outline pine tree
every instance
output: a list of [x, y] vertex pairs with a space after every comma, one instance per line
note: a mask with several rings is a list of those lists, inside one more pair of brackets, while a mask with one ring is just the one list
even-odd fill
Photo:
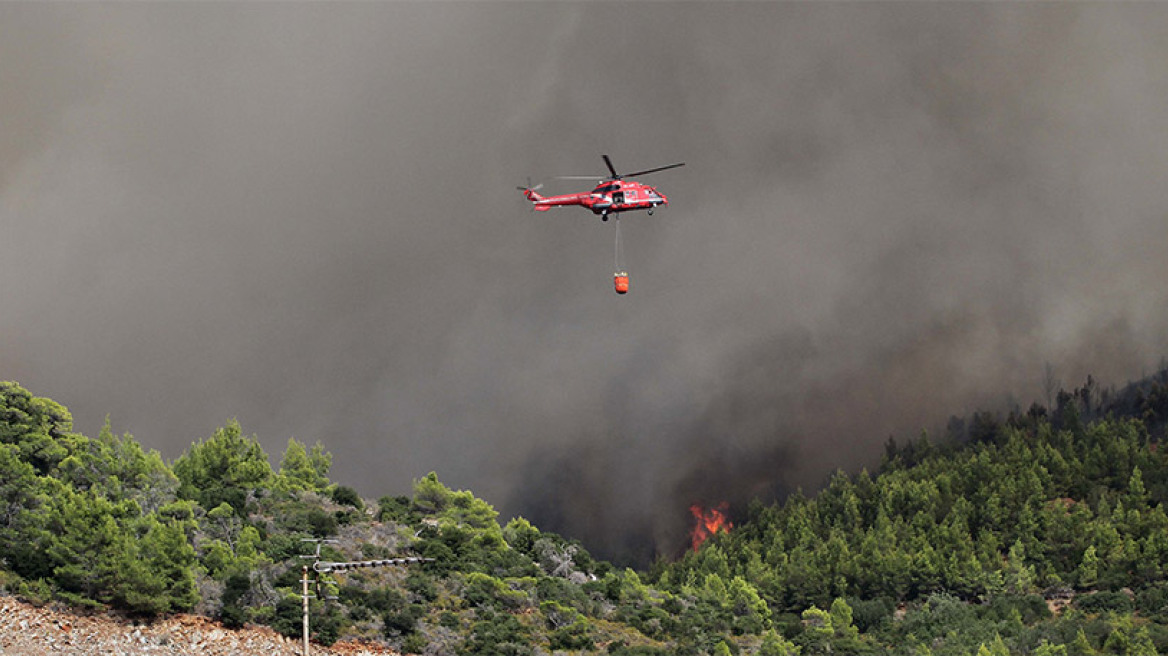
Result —
[[181, 498], [196, 500], [204, 509], [213, 509], [226, 501], [241, 517], [244, 513], [248, 493], [267, 488], [273, 475], [267, 457], [257, 439], [243, 437], [239, 422], [232, 420], [207, 440], [192, 445], [174, 464], [174, 472], [180, 482], [178, 493]]
[[290, 438], [280, 463], [276, 486], [281, 489], [291, 490], [321, 491], [329, 486], [328, 472], [331, 467], [332, 456], [326, 453], [319, 441], [312, 449], [311, 455], [304, 445], [294, 439]]

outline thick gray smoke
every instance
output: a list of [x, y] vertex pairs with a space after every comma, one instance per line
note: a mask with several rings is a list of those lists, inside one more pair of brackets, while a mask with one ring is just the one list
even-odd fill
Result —
[[[70, 406], [80, 431], [94, 435], [105, 418], [171, 459], [234, 416], [278, 459], [288, 438], [323, 443], [334, 455], [333, 478], [372, 496], [407, 493], [412, 480], [436, 469], [441, 479], [627, 562], [680, 548], [690, 503], [771, 498], [797, 486], [815, 488], [832, 469], [872, 465], [889, 435], [912, 436], [954, 414], [1040, 399], [1045, 362], [1070, 386], [1089, 374], [1122, 385], [1168, 354], [1168, 185], [1168, 6], [1159, 4], [849, 3], [733, 4], [459, 3], [9, 4], [0, 14], [0, 375]], [[670, 209], [623, 220], [632, 290], [626, 298], [612, 292], [613, 228], [579, 209], [532, 215], [514, 186], [528, 177], [602, 173], [602, 152], [627, 171], [687, 160], [688, 166], [647, 178], [671, 197]]]

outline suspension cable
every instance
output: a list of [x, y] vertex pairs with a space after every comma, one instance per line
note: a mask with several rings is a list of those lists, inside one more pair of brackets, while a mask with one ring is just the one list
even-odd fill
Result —
[[614, 264], [616, 272], [621, 272], [625, 270], [622, 265], [623, 261], [623, 256], [621, 240], [621, 227], [619, 214], [615, 217], [615, 245]]

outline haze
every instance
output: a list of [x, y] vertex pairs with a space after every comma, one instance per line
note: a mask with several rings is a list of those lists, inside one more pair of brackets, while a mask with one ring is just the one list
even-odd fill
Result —
[[[813, 489], [835, 468], [873, 467], [888, 436], [912, 437], [955, 414], [1040, 401], [1045, 363], [1070, 387], [1091, 375], [1117, 385], [1156, 367], [1167, 346], [1168, 6], [1161, 4], [864, 3], [654, 4], [565, 3], [3, 3], [0, 9], [0, 375], [70, 407], [79, 431], [94, 436], [105, 420], [171, 459], [233, 417], [278, 460], [289, 437], [324, 444], [334, 455], [332, 478], [370, 497], [409, 493], [411, 481], [434, 469], [444, 482], [583, 542], [601, 556], [639, 563], [684, 549], [689, 503], [775, 498], [798, 485]], [[528, 178], [603, 173], [602, 153], [626, 172], [686, 160], [686, 167], [645, 178], [671, 197], [669, 209], [622, 220], [632, 291], [623, 298], [612, 293], [613, 226], [575, 208], [533, 215], [515, 186]], [[547, 191], [568, 192], [589, 183], [559, 182]]]

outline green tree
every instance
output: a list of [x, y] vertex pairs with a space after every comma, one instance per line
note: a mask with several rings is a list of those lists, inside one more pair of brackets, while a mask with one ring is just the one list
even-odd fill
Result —
[[113, 601], [113, 589], [123, 573], [123, 565], [135, 565], [127, 555], [136, 547], [124, 527], [119, 525], [119, 519], [124, 521], [128, 515], [137, 515], [136, 509], [123, 505], [116, 506], [108, 500], [91, 492], [77, 493], [62, 485], [53, 494], [46, 512], [46, 531], [41, 548], [51, 566], [55, 582], [76, 601], [94, 600], [105, 603]]
[[759, 648], [758, 656], [797, 656], [799, 653], [799, 649], [796, 644], [787, 640], [772, 629], [764, 633], [762, 642]]
[[1067, 649], [1065, 645], [1055, 645], [1044, 639], [1043, 642], [1038, 645], [1032, 653], [1035, 656], [1066, 656], [1067, 652]]
[[266, 455], [256, 439], [244, 437], [237, 421], [232, 420], [224, 427], [217, 430], [211, 438], [193, 445], [175, 461], [173, 469], [180, 482], [178, 493], [181, 498], [196, 500], [204, 509], [212, 509], [226, 502], [241, 516], [245, 515], [245, 506], [249, 492], [266, 489], [272, 477], [272, 470]]
[[983, 642], [979, 647], [977, 653], [978, 656], [1010, 656], [1010, 652], [1000, 635], [996, 635], [988, 646]]
[[1079, 628], [1075, 638], [1068, 646], [1068, 652], [1069, 656], [1094, 656], [1099, 653], [1092, 645], [1082, 628]]
[[802, 612], [802, 620], [804, 627], [803, 633], [797, 637], [798, 644], [802, 647], [805, 653], [815, 654], [830, 653], [832, 640], [835, 636], [835, 629], [830, 612], [813, 606]]
[[134, 560], [141, 566], [137, 571], [139, 579], [125, 582], [125, 592], [126, 606], [132, 610], [146, 611], [153, 614], [189, 610], [198, 602], [199, 598], [194, 577], [195, 554], [193, 547], [187, 542], [183, 524], [176, 521], [161, 523], [152, 516], [145, 519], [141, 525], [146, 531], [138, 542]]
[[516, 617], [507, 613], [485, 613], [471, 626], [471, 634], [460, 650], [461, 654], [512, 656], [521, 656], [533, 653], [530, 637], [530, 630], [518, 621]]
[[834, 631], [837, 636], [858, 637], [858, 630], [853, 624], [853, 611], [844, 598], [836, 598], [831, 605], [829, 613], [831, 618]]
[[1076, 571], [1076, 576], [1079, 587], [1085, 589], [1093, 587], [1098, 580], [1098, 576], [1099, 560], [1094, 545], [1087, 547], [1084, 553], [1081, 561]]
[[331, 486], [330, 497], [335, 503], [352, 507], [359, 511], [363, 511], [366, 508], [364, 502], [357, 491], [353, 488], [342, 485]]
[[243, 573], [236, 573], [226, 579], [221, 600], [221, 605], [218, 618], [227, 628], [236, 629], [241, 628], [247, 620], [247, 611], [241, 600], [250, 590], [251, 584], [250, 577]]
[[46, 500], [41, 480], [36, 474], [33, 466], [21, 459], [17, 447], [10, 444], [0, 444], [0, 559], [21, 576], [34, 579], [43, 577], [49, 574], [45, 567], [45, 560], [36, 545], [39, 541], [42, 514], [38, 512]]
[[135, 500], [145, 513], [151, 513], [174, 500], [179, 483], [172, 471], [168, 468], [157, 451], [145, 451], [129, 433], [119, 437], [114, 434], [107, 417], [98, 437], [91, 440], [80, 436], [76, 438], [77, 449], [59, 463], [57, 477], [68, 483], [77, 491], [94, 489], [108, 498]]
[[534, 546], [541, 536], [539, 529], [533, 526], [529, 521], [522, 517], [515, 517], [503, 529], [503, 536], [508, 545], [514, 549], [530, 556], [534, 554]]
[[1137, 629], [1131, 643], [1128, 653], [1132, 656], [1160, 656], [1149, 634], [1147, 626]]
[[498, 513], [487, 502], [477, 498], [469, 491], [453, 491], [441, 483], [433, 471], [426, 476], [414, 482], [414, 507], [424, 514], [437, 515], [440, 520], [444, 520], [455, 525], [464, 525], [477, 529], [494, 529], [502, 540], [502, 533], [497, 521]]
[[36, 397], [16, 383], [0, 381], [0, 444], [10, 444], [16, 447], [20, 460], [32, 466], [38, 475], [45, 476], [51, 474], [62, 460], [78, 450], [81, 437], [72, 433], [72, 417], [66, 408], [47, 398]]
[[1006, 587], [1012, 594], [1023, 595], [1034, 592], [1036, 577], [1034, 567], [1026, 563], [1026, 552], [1022, 540], [1018, 539], [1010, 549], [1004, 571]]
[[300, 442], [290, 438], [280, 463], [275, 485], [278, 489], [287, 490], [324, 491], [330, 484], [328, 474], [331, 467], [332, 457], [318, 441], [312, 448], [311, 453]]
[[89, 491], [78, 493], [65, 488], [54, 493], [47, 512], [47, 529], [41, 546], [52, 568], [54, 580], [67, 599], [77, 602], [91, 600], [112, 605], [145, 615], [152, 615], [190, 608], [199, 600], [193, 576], [194, 552], [187, 540], [184, 523], [174, 520], [162, 524], [153, 515], [142, 516], [136, 503], [130, 500], [114, 503]]
[[752, 585], [740, 576], [736, 576], [731, 579], [726, 591], [726, 609], [730, 617], [731, 631], [735, 634], [758, 634], [771, 627], [771, 614], [767, 605]]

